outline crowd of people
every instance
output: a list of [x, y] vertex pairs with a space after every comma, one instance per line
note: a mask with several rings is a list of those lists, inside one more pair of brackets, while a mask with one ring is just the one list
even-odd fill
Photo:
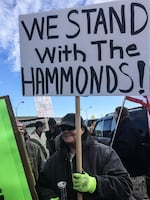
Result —
[[148, 169], [144, 167], [144, 161], [140, 153], [141, 144], [138, 130], [135, 125], [130, 119], [128, 109], [124, 107], [116, 107], [114, 114], [117, 123], [117, 127], [115, 131], [115, 136], [113, 139], [113, 144], [109, 146], [98, 142], [92, 137], [95, 121], [90, 130], [87, 128], [82, 117], [80, 117], [81, 126], [80, 130], [82, 146], [82, 172], [77, 171], [76, 150], [77, 142], [76, 117], [75, 113], [68, 113], [61, 119], [61, 123], [57, 124], [55, 118], [49, 118], [48, 123], [48, 129], [50, 130], [45, 131], [45, 124], [41, 121], [37, 121], [35, 124], [35, 129], [32, 133], [28, 134], [25, 127], [22, 122], [16, 121], [20, 133], [25, 144], [35, 179], [35, 186], [39, 200], [61, 200], [63, 199], [61, 190], [59, 184], [65, 184], [65, 193], [64, 200], [77, 200], [77, 194], [81, 193], [83, 197], [83, 200], [136, 200], [146, 200], [150, 199], [147, 192], [145, 177]]

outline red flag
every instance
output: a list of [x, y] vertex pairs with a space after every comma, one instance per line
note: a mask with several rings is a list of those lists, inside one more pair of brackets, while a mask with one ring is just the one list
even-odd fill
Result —
[[133, 102], [141, 104], [143, 107], [147, 107], [147, 105], [146, 96], [142, 96], [136, 97], [126, 96], [126, 99]]
[[126, 96], [126, 99], [133, 102], [141, 104], [141, 105], [147, 109], [148, 124], [148, 125], [149, 131], [148, 129], [149, 133], [149, 138], [150, 136], [150, 97], [146, 96], [138, 96], [136, 97]]

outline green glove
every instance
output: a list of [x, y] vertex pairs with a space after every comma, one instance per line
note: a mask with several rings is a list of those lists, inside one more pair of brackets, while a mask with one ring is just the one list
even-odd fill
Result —
[[50, 200], [60, 200], [59, 197], [54, 197], [56, 198], [50, 198]]
[[97, 184], [96, 179], [95, 177], [89, 176], [90, 175], [86, 173], [80, 174], [82, 173], [73, 173], [73, 188], [78, 191], [81, 192], [86, 192], [93, 193], [95, 191], [96, 187]]

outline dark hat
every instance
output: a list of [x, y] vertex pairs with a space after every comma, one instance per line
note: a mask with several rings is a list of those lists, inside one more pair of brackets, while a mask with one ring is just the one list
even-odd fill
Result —
[[54, 118], [49, 118], [48, 123], [50, 125], [56, 125], [56, 122]]
[[[60, 126], [66, 125], [74, 127], [76, 126], [76, 121], [75, 123], [76, 117], [75, 113], [69, 113], [63, 117], [61, 122]], [[81, 127], [85, 126], [84, 122], [82, 118], [83, 117], [79, 117], [81, 118]]]
[[36, 129], [39, 127], [43, 127], [44, 125], [45, 124], [41, 121], [37, 121], [35, 124]]

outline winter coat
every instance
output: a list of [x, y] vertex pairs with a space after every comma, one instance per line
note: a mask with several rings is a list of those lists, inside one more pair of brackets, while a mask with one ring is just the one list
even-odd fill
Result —
[[[92, 194], [88, 193], [83, 193], [83, 199], [86, 200], [128, 200], [132, 190], [132, 184], [130, 180], [129, 176], [126, 170], [123, 166], [118, 156], [113, 149], [109, 147], [99, 143], [92, 139], [90, 135], [84, 134], [82, 136], [82, 148], [83, 170], [92, 176], [96, 177], [97, 183], [96, 191]], [[66, 147], [62, 145], [63, 141], [61, 143], [61, 149], [53, 154], [48, 160], [39, 176], [39, 178], [36, 187], [39, 198], [39, 200], [49, 200], [53, 197], [60, 197], [60, 192], [56, 184], [60, 181], [67, 181], [67, 194], [68, 200], [77, 200], [77, 194], [75, 190], [73, 190], [72, 172], [76, 172], [76, 157], [75, 155], [71, 161]]]
[[43, 167], [46, 161], [45, 157], [42, 150], [41, 149], [38, 145], [30, 140], [30, 138], [28, 138], [25, 143], [26, 145], [26, 147], [28, 155], [31, 165], [32, 169], [35, 179], [35, 181], [37, 181], [39, 173]]
[[132, 120], [130, 118], [126, 118], [120, 121], [117, 129], [116, 134], [113, 145], [113, 147], [118, 154], [122, 162], [129, 173], [132, 177], [139, 176], [140, 176], [146, 173], [146, 164], [144, 161], [144, 156], [142, 156], [142, 149], [141, 144], [140, 133], [139, 131]]
[[41, 151], [43, 151], [44, 156], [45, 154], [45, 159], [47, 160], [49, 156], [49, 152], [47, 148], [46, 147], [46, 139], [45, 132], [42, 133], [40, 137], [37, 132], [35, 131], [37, 130], [33, 131], [30, 135], [30, 141], [31, 141], [37, 144], [41, 149]]

